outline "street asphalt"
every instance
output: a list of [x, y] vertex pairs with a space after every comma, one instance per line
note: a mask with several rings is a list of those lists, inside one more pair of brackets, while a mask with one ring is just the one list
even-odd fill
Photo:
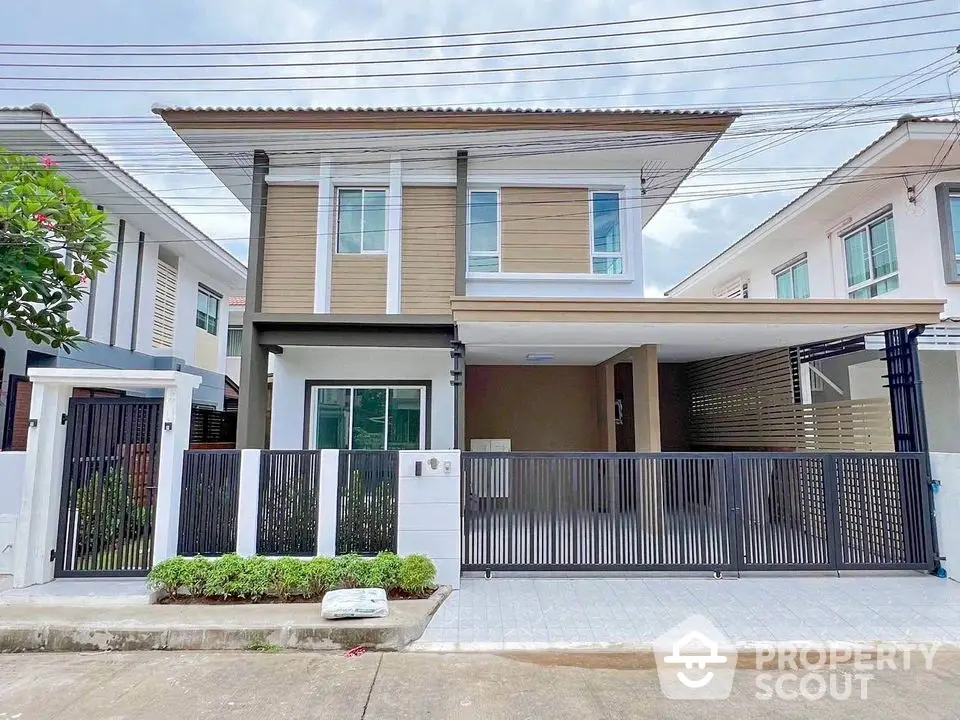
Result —
[[[938, 652], [929, 671], [922, 662], [863, 673], [843, 665], [809, 682], [788, 669], [767, 676], [752, 668], [737, 670], [731, 698], [712, 701], [670, 701], [662, 695], [657, 675], [647, 655], [532, 653], [509, 655], [405, 653], [368, 653], [355, 658], [341, 654], [262, 651], [7, 654], [0, 656], [0, 720], [93, 719], [269, 718], [273, 720], [319, 718], [346, 720], [357, 718], [548, 718], [552, 720], [596, 718], [872, 718], [887, 717], [960, 718], [960, 653]], [[841, 695], [846, 684], [852, 688], [851, 699], [823, 699], [805, 699], [798, 691], [814, 697], [821, 688], [836, 688]], [[775, 697], [758, 700], [757, 694]], [[867, 698], [859, 699], [865, 686]]]

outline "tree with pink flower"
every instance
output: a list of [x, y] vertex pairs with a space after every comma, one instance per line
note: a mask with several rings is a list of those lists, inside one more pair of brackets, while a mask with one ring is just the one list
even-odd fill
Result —
[[8, 336], [20, 330], [33, 342], [71, 351], [84, 339], [69, 323], [68, 313], [88, 292], [90, 278], [105, 270], [111, 251], [109, 240], [105, 238], [106, 215], [73, 187], [51, 157], [39, 159], [10, 153], [0, 147], [0, 330]]

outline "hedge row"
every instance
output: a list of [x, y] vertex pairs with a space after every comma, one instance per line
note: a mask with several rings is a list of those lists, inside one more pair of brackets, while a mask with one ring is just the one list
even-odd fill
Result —
[[156, 564], [148, 575], [148, 581], [152, 588], [174, 598], [185, 596], [257, 600], [268, 596], [285, 600], [295, 596], [320, 598], [326, 591], [343, 588], [378, 587], [388, 591], [399, 590], [411, 595], [423, 594], [435, 586], [436, 570], [434, 563], [423, 555], [412, 554], [402, 558], [392, 553], [384, 552], [374, 558], [346, 555], [333, 558], [321, 557], [307, 560], [289, 557], [269, 558], [260, 556], [246, 557], [229, 554], [216, 559], [175, 557]]

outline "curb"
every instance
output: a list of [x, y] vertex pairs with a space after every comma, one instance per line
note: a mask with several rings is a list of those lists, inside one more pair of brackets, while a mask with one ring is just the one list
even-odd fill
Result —
[[397, 625], [365, 625], [363, 620], [326, 621], [320, 625], [294, 624], [260, 627], [158, 626], [142, 623], [133, 628], [128, 621], [101, 621], [76, 625], [46, 623], [31, 627], [22, 623], [14, 625], [0, 625], [0, 652], [44, 652], [126, 651], [161, 650], [251, 650], [255, 645], [294, 650], [315, 651], [352, 649], [358, 646], [378, 651], [399, 651], [420, 637], [437, 609], [451, 592], [449, 587], [441, 586], [427, 599], [432, 602], [417, 620]]

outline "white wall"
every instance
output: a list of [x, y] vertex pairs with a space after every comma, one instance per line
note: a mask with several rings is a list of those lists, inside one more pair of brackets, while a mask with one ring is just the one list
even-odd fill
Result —
[[940, 489], [934, 496], [936, 513], [940, 555], [946, 558], [943, 564], [950, 578], [960, 581], [960, 453], [931, 453], [932, 478], [941, 483]]
[[215, 367], [207, 368], [224, 375], [226, 368], [226, 338], [229, 311], [227, 289], [219, 282], [211, 278], [180, 256], [178, 268], [177, 306], [175, 323], [173, 355], [180, 358], [189, 365], [204, 366], [205, 364], [198, 363], [196, 314], [197, 310], [199, 284], [201, 283], [221, 295], [218, 320], [217, 345], [217, 362]]
[[930, 451], [948, 453], [960, 453], [960, 366], [960, 353], [940, 350], [921, 350], [919, 353], [924, 403], [926, 416]]
[[454, 413], [453, 388], [450, 384], [452, 366], [448, 349], [374, 348], [315, 348], [291, 347], [275, 358], [273, 372], [273, 399], [270, 436], [272, 449], [301, 449], [304, 441], [304, 411], [306, 380], [341, 381], [349, 384], [362, 381], [431, 380], [432, 407], [431, 418], [431, 448], [439, 450], [452, 448], [454, 443], [453, 423]]
[[850, 205], [828, 211], [826, 204], [816, 206], [759, 241], [739, 256], [721, 264], [679, 296], [703, 297], [712, 295], [713, 289], [738, 276], [748, 280], [750, 298], [775, 298], [776, 290], [773, 269], [806, 251], [811, 298], [847, 298], [848, 294], [843, 243], [836, 229], [850, 226], [888, 206], [892, 206], [899, 274], [900, 288], [880, 296], [884, 298], [942, 299], [946, 301], [945, 317], [960, 316], [960, 286], [945, 283], [935, 191], [937, 185], [944, 182], [960, 182], [960, 171], [938, 173], [918, 195], [916, 203], [909, 203], [903, 180], [872, 186], [862, 199]]
[[20, 512], [21, 498], [25, 468], [26, 452], [0, 452], [0, 575], [13, 573], [13, 548], [16, 534], [17, 518]]
[[[398, 493], [398, 530], [397, 553], [402, 556], [416, 553], [428, 556], [436, 564], [438, 584], [460, 588], [461, 550], [460, 451], [435, 452], [401, 451]], [[421, 476], [416, 475], [415, 469], [417, 461], [421, 462]], [[436, 469], [431, 467], [431, 460], [436, 460]]]

